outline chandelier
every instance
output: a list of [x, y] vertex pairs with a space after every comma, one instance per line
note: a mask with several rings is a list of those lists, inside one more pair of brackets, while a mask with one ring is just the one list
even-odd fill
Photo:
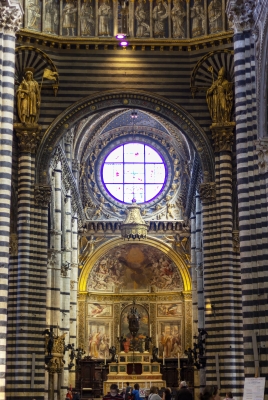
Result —
[[124, 240], [126, 239], [130, 240], [131, 239], [145, 239], [147, 236], [147, 232], [148, 228], [140, 213], [140, 206], [136, 203], [136, 199], [134, 197], [132, 200], [132, 204], [127, 207], [127, 216], [125, 220], [121, 225], [120, 227], [121, 231], [121, 235]]

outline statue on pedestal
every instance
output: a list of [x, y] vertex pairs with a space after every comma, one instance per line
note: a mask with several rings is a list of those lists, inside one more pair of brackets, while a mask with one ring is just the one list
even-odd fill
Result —
[[[226, 72], [223, 66], [219, 71], [217, 80], [214, 81], [213, 77], [213, 83], [207, 91], [206, 98], [209, 110], [213, 123], [218, 123], [222, 124], [230, 122], [231, 117], [231, 113], [233, 102], [233, 83], [228, 81], [226, 78]], [[213, 76], [213, 69], [211, 66], [209, 69]]]
[[39, 118], [40, 106], [40, 99], [41, 99], [39, 86], [37, 82], [33, 78], [33, 73], [31, 69], [26, 69], [25, 76], [22, 81], [17, 91], [17, 105], [19, 118], [22, 124], [36, 124]]

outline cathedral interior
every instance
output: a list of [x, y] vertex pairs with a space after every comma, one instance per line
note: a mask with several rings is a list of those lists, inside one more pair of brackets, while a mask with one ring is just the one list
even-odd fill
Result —
[[[110, 383], [140, 382], [141, 397], [151, 385], [177, 387], [180, 380], [185, 379], [195, 398], [206, 385], [217, 385], [222, 397], [228, 390], [239, 400], [245, 396], [245, 382], [261, 382], [262, 399], [268, 400], [268, 384], [264, 382], [268, 372], [268, 207], [268, 106], [268, 0], [1, 0], [0, 5], [0, 277], [1, 292], [0, 400], [64, 400], [67, 388], [78, 388], [82, 399], [100, 397], [108, 391]], [[131, 332], [130, 316], [136, 315], [138, 330]]]

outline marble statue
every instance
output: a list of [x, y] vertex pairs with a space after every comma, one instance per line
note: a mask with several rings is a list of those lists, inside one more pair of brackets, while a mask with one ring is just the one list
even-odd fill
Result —
[[112, 10], [108, 0], [103, 0], [102, 4], [100, 6], [98, 11], [99, 13], [99, 36], [112, 36], [111, 30], [110, 27], [110, 21], [112, 17]]
[[173, 7], [171, 11], [172, 27], [172, 34], [173, 38], [185, 38], [185, 29], [184, 25], [186, 14], [183, 3], [181, 0], [174, 0], [173, 5]]
[[77, 9], [74, 4], [72, 0], [66, 0], [66, 4], [63, 10], [63, 20], [62, 25], [67, 31], [67, 36], [74, 36], [75, 34], [77, 13]]
[[214, 81], [211, 87], [207, 91], [206, 98], [209, 110], [213, 123], [219, 123], [224, 124], [222, 123], [230, 122], [232, 106], [233, 104], [233, 86], [232, 82], [230, 82], [225, 78], [226, 72], [223, 66], [218, 73], [218, 79]]
[[192, 8], [191, 8], [192, 28], [192, 36], [195, 37], [200, 36], [205, 34], [204, 23], [205, 25], [205, 19], [204, 8], [201, 2], [201, 0], [195, 0]]
[[220, 0], [212, 0], [208, 7], [208, 17], [209, 23], [210, 33], [214, 33], [218, 32], [222, 30], [222, 4]]
[[137, 23], [136, 37], [146, 37], [150, 36], [150, 31], [149, 18], [148, 14], [145, 9], [145, 7], [144, 0], [139, 0], [137, 6], [135, 10], [135, 16]]
[[157, 0], [157, 5], [154, 7], [153, 12], [153, 29], [154, 37], [157, 38], [164, 38], [165, 36], [165, 19], [167, 19], [168, 15], [168, 6], [166, 2], [162, 0]]
[[23, 79], [17, 91], [17, 105], [19, 118], [22, 123], [34, 124], [38, 122], [40, 107], [40, 89], [38, 84], [33, 78], [33, 71], [27, 70]]
[[39, 27], [39, 21], [41, 17], [40, 11], [40, 7], [35, 2], [35, 0], [29, 0], [27, 5], [28, 19], [27, 27], [31, 29], [38, 29]]
[[45, 3], [45, 10], [44, 27], [44, 31], [46, 32], [53, 33], [57, 33], [59, 21], [58, 20], [58, 7], [57, 2], [56, 4], [54, 0], [47, 0]]
[[81, 11], [81, 35], [84, 36], [94, 36], [95, 23], [93, 7], [89, 4], [89, 0], [84, 0], [84, 3], [82, 4]]

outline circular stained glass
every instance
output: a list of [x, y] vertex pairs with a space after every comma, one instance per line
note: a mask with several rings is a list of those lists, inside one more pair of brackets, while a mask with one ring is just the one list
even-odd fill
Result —
[[146, 144], [133, 142], [124, 144], [114, 149], [109, 153], [104, 162], [102, 168], [102, 178], [104, 186], [110, 195], [121, 202], [126, 203], [131, 203], [134, 197], [138, 203], [147, 202], [155, 198], [161, 192], [165, 185], [167, 176], [165, 164], [160, 154], [154, 149]]

